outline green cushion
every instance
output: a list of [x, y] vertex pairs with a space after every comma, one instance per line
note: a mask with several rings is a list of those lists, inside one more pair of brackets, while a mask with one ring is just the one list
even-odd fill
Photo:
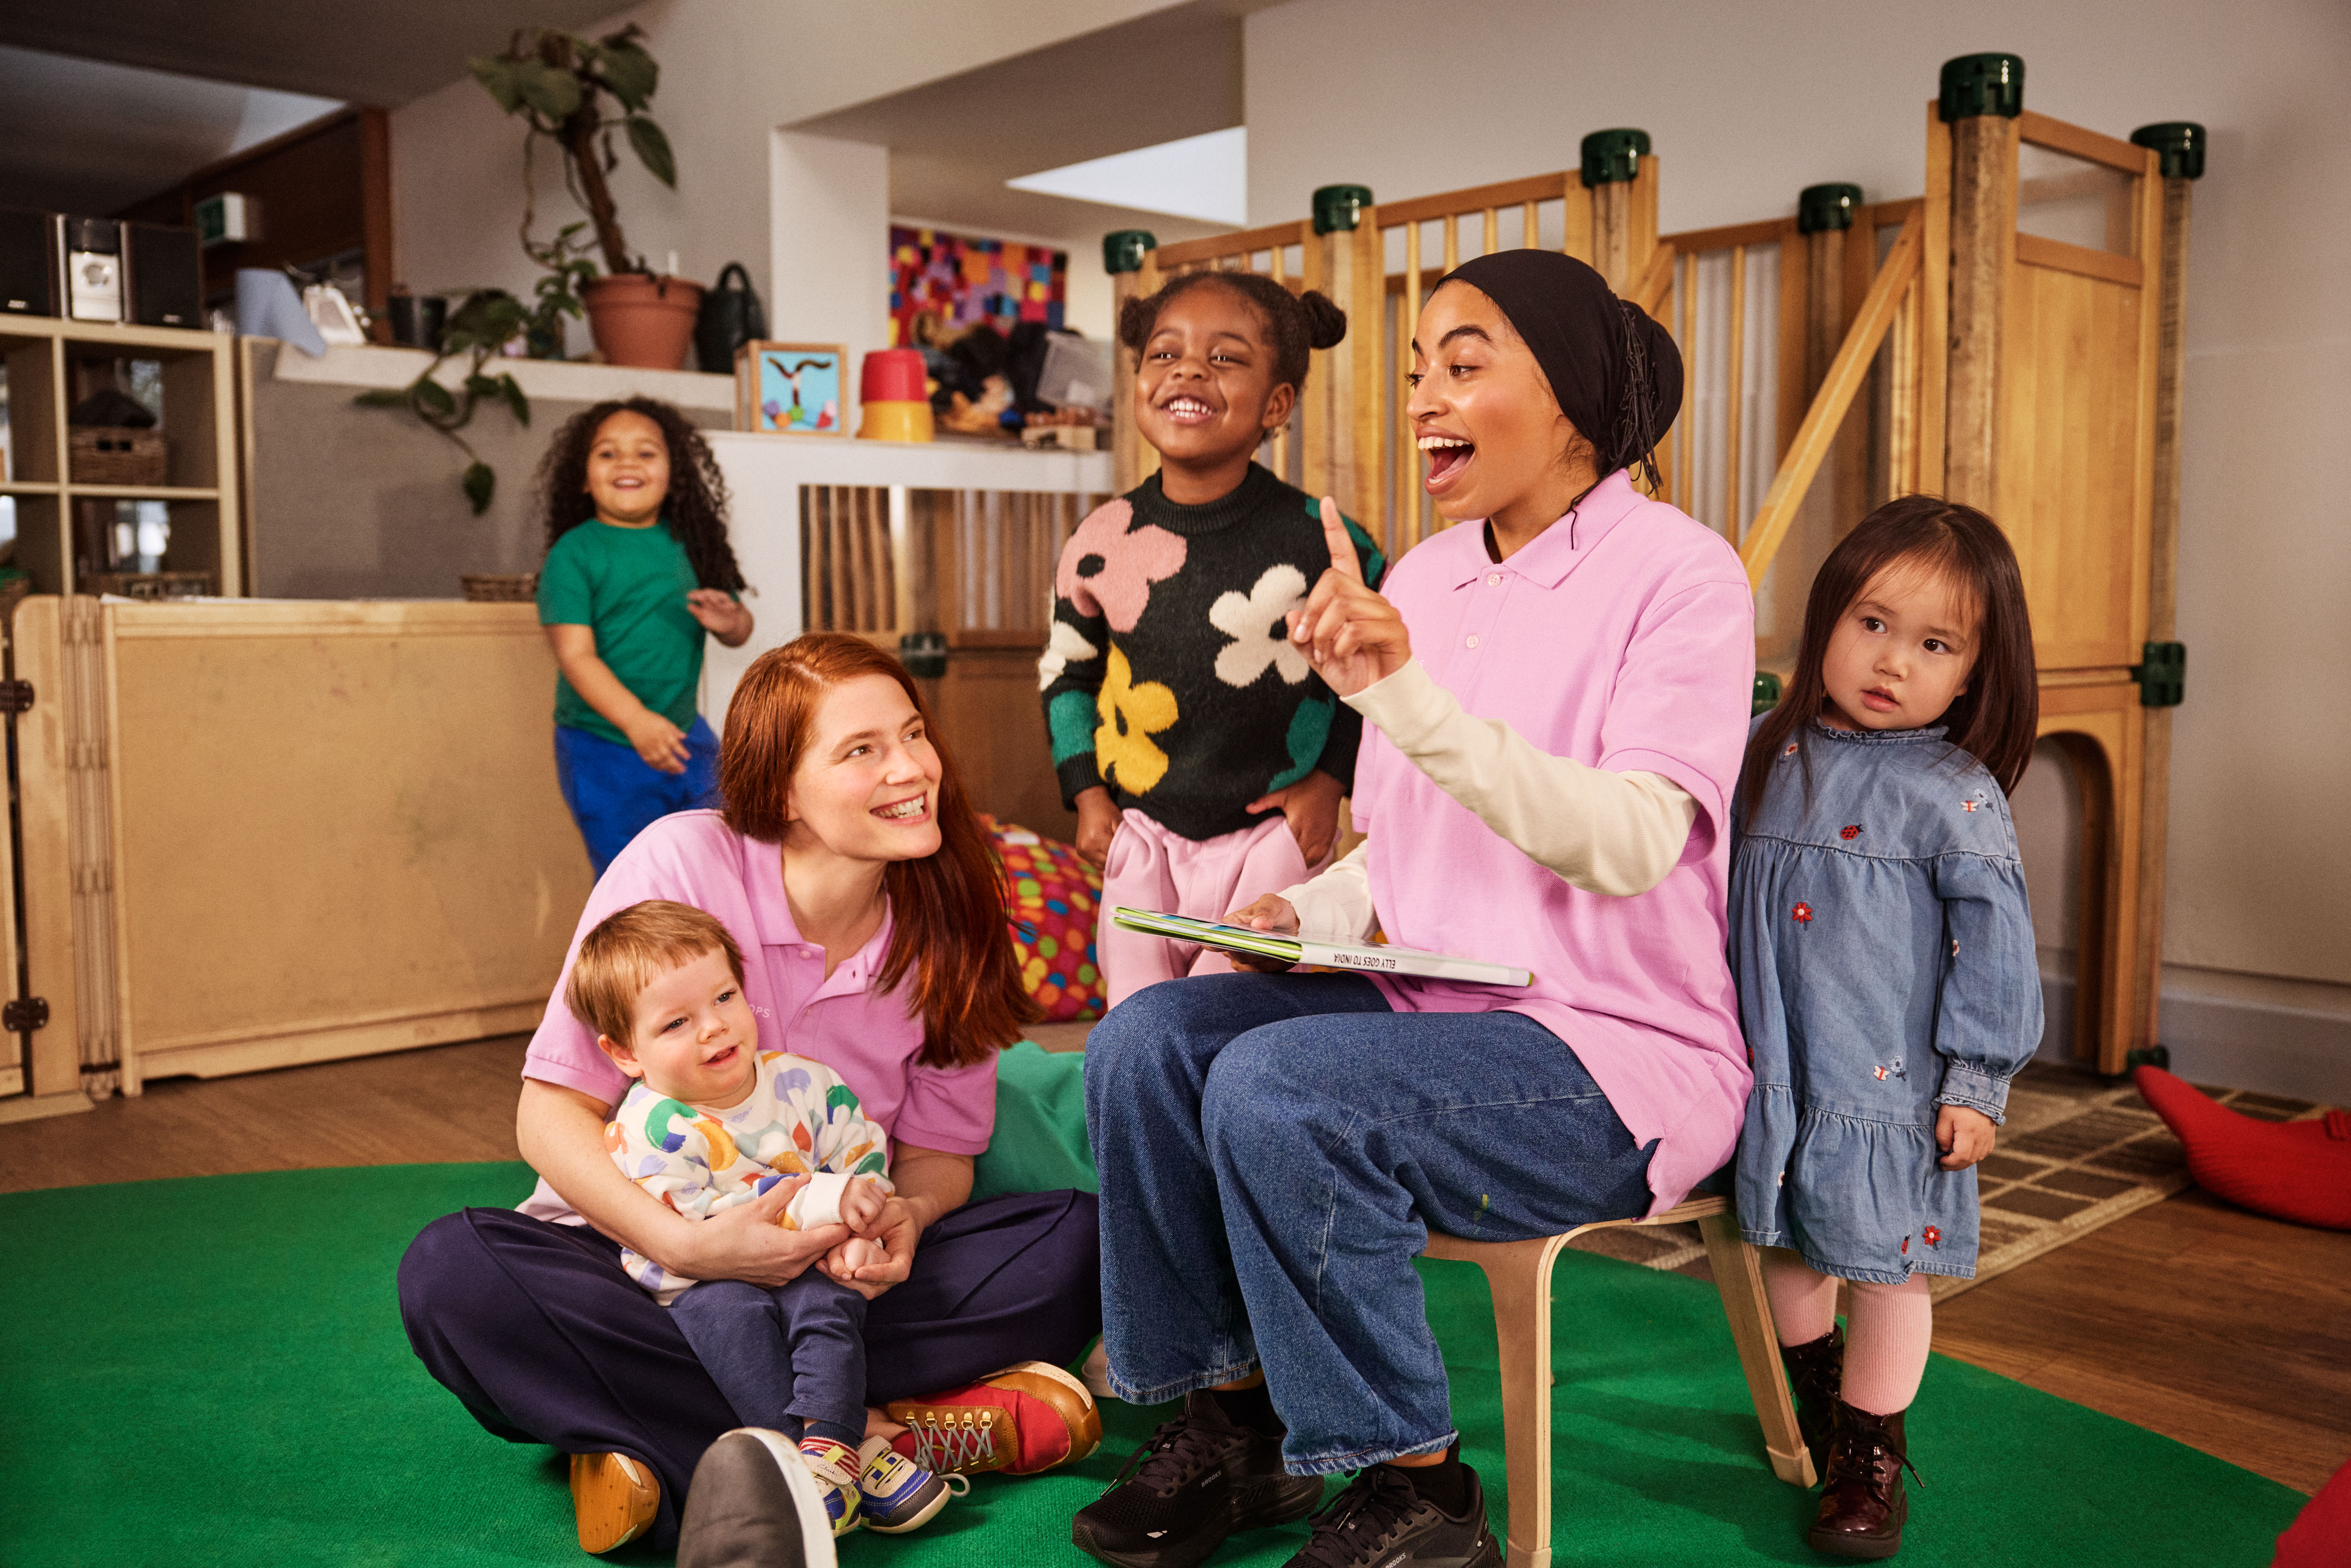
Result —
[[1081, 1052], [1051, 1053], [1033, 1042], [1020, 1041], [1003, 1051], [998, 1057], [996, 1122], [989, 1147], [976, 1158], [974, 1200], [1019, 1193], [1077, 1189], [1092, 1194], [1100, 1189], [1086, 1129]]

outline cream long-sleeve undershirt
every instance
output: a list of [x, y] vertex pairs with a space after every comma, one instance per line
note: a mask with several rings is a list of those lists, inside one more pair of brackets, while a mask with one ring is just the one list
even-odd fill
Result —
[[[1345, 701], [1378, 728], [1405, 757], [1506, 841], [1579, 889], [1620, 898], [1653, 889], [1678, 862], [1697, 817], [1698, 805], [1685, 789], [1655, 772], [1614, 773], [1541, 752], [1502, 722], [1474, 718], [1415, 660]], [[1311, 881], [1283, 890], [1303, 929], [1360, 937], [1374, 929], [1366, 842]]]

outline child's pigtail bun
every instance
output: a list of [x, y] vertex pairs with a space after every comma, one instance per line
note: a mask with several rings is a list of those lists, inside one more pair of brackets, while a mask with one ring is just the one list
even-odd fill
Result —
[[1139, 353], [1155, 326], [1162, 298], [1155, 295], [1149, 297], [1130, 297], [1122, 304], [1116, 326], [1115, 338], [1121, 346]]
[[1343, 309], [1319, 290], [1306, 290], [1296, 301], [1306, 324], [1306, 339], [1311, 349], [1322, 350], [1335, 347], [1344, 339], [1347, 328], [1347, 317]]

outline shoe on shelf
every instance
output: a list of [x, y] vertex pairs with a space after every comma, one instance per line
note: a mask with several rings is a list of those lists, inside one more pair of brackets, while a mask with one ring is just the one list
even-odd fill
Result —
[[970, 1481], [961, 1475], [936, 1475], [896, 1451], [886, 1438], [868, 1438], [858, 1451], [860, 1468], [857, 1480], [865, 1527], [881, 1533], [902, 1533], [913, 1531], [934, 1518], [952, 1498], [968, 1492]]
[[1419, 1496], [1404, 1469], [1378, 1463], [1358, 1472], [1349, 1486], [1312, 1518], [1312, 1533], [1306, 1546], [1291, 1558], [1290, 1568], [1405, 1568], [1416, 1563], [1447, 1568], [1502, 1568], [1503, 1557], [1487, 1524], [1482, 1488], [1474, 1470], [1469, 1470], [1466, 1511], [1454, 1517]]
[[1040, 1362], [1024, 1362], [965, 1386], [922, 1398], [892, 1401], [883, 1407], [887, 1418], [909, 1429], [893, 1440], [895, 1450], [921, 1469], [939, 1475], [997, 1472], [1026, 1476], [1086, 1459], [1101, 1444], [1101, 1417], [1083, 1382], [1062, 1368]]
[[676, 1568], [837, 1568], [833, 1525], [823, 1493], [794, 1440], [770, 1429], [745, 1428], [722, 1435], [705, 1452], [694, 1472], [681, 1522]]
[[1801, 1436], [1813, 1460], [1816, 1483], [1826, 1476], [1829, 1440], [1834, 1425], [1834, 1407], [1841, 1387], [1841, 1373], [1844, 1346], [1843, 1328], [1834, 1324], [1827, 1334], [1800, 1345], [1781, 1347], [1780, 1354], [1790, 1380]]
[[1190, 1568], [1210, 1555], [1228, 1536], [1242, 1531], [1292, 1522], [1311, 1512], [1324, 1488], [1321, 1476], [1290, 1476], [1280, 1459], [1280, 1438], [1231, 1422], [1210, 1392], [1190, 1393], [1180, 1416], [1159, 1426], [1098, 1499], [1079, 1511], [1071, 1527], [1073, 1544], [1113, 1568]]
[[1821, 1503], [1806, 1541], [1814, 1550], [1845, 1558], [1869, 1560], [1891, 1559], [1899, 1551], [1907, 1504], [1901, 1471], [1909, 1467], [1905, 1449], [1904, 1411], [1881, 1416], [1863, 1411], [1839, 1399], [1834, 1407], [1834, 1423]]
[[580, 1546], [585, 1552], [601, 1555], [641, 1536], [653, 1524], [660, 1505], [660, 1483], [648, 1465], [617, 1451], [570, 1455], [569, 1475]]

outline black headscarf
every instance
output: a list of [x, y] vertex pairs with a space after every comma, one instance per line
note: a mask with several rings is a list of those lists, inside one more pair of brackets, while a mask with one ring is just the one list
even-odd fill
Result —
[[1653, 492], [1659, 487], [1653, 450], [1678, 415], [1684, 373], [1679, 351], [1666, 328], [1635, 306], [1616, 296], [1593, 267], [1562, 253], [1517, 248], [1462, 263], [1439, 281], [1470, 284], [1492, 299], [1531, 349], [1564, 415], [1593, 445], [1601, 476], [1640, 464]]

